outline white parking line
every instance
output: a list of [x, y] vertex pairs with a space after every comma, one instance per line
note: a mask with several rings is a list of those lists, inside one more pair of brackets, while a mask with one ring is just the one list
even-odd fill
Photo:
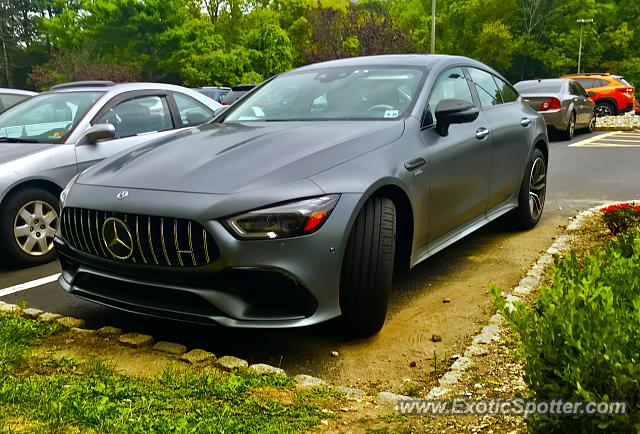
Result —
[[640, 147], [640, 136], [636, 133], [615, 132], [611, 132], [595, 136], [590, 138], [567, 146], [572, 147], [627, 147], [625, 148], [634, 147]]
[[60, 275], [60, 272], [59, 274], [52, 275], [38, 279], [28, 282], [23, 283], [10, 287], [0, 290], [0, 297], [6, 296], [11, 294], [32, 288], [40, 286], [56, 281]]

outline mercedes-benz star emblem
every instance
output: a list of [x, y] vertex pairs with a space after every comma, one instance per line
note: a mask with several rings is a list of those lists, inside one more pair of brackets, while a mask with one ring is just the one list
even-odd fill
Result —
[[126, 223], [119, 219], [111, 217], [105, 220], [102, 227], [102, 235], [104, 244], [113, 257], [122, 260], [127, 260], [132, 256], [134, 251], [133, 242], [133, 237], [129, 228]]
[[118, 200], [125, 199], [127, 196], [128, 198], [129, 192], [125, 190], [120, 192], [116, 196]]

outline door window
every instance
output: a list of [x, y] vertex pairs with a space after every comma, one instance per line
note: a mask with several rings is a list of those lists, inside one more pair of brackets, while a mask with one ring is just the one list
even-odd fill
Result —
[[116, 138], [123, 138], [133, 136], [140, 134], [169, 130], [173, 128], [173, 124], [167, 102], [165, 97], [161, 96], [143, 96], [130, 99], [120, 103], [110, 109], [93, 122], [93, 124], [110, 124], [114, 125], [116, 132]]
[[175, 93], [174, 96], [175, 101], [178, 108], [179, 114], [183, 127], [188, 127], [200, 125], [212, 119], [214, 115], [214, 112], [191, 97]]
[[467, 80], [462, 69], [458, 67], [450, 69], [440, 76], [434, 87], [428, 103], [425, 125], [429, 125], [433, 124], [435, 117], [435, 111], [439, 102], [446, 99], [457, 99], [467, 101], [473, 104], [473, 100]]
[[497, 105], [502, 103], [501, 94], [495, 81], [493, 75], [481, 70], [473, 68], [469, 68], [470, 75], [479, 97], [482, 107], [484, 108]]
[[517, 101], [519, 96], [517, 92], [512, 88], [512, 86], [505, 81], [499, 78], [494, 76], [494, 78], [499, 88], [500, 94], [502, 98], [502, 103], [509, 103]]

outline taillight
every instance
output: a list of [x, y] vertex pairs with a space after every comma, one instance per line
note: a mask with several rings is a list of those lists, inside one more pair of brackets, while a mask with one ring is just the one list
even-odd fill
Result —
[[540, 106], [539, 111], [545, 111], [559, 109], [561, 108], [561, 103], [559, 99], [555, 98], [550, 98], [550, 99], [543, 102]]
[[630, 96], [634, 94], [635, 89], [631, 87], [616, 87], [615, 90], [626, 94]]

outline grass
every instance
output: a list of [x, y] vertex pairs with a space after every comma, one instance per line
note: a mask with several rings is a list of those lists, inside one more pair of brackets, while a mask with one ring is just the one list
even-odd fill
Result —
[[133, 433], [174, 433], [284, 433], [304, 431], [319, 424], [320, 419], [328, 417], [320, 409], [334, 396], [326, 390], [297, 391], [291, 378], [283, 376], [258, 376], [242, 371], [225, 375], [217, 373], [200, 374], [188, 369], [167, 371], [151, 380], [119, 374], [99, 361], [79, 362], [68, 357], [36, 359], [26, 355], [28, 348], [47, 336], [59, 331], [57, 327], [18, 317], [0, 315], [0, 430], [45, 433], [68, 432]]

